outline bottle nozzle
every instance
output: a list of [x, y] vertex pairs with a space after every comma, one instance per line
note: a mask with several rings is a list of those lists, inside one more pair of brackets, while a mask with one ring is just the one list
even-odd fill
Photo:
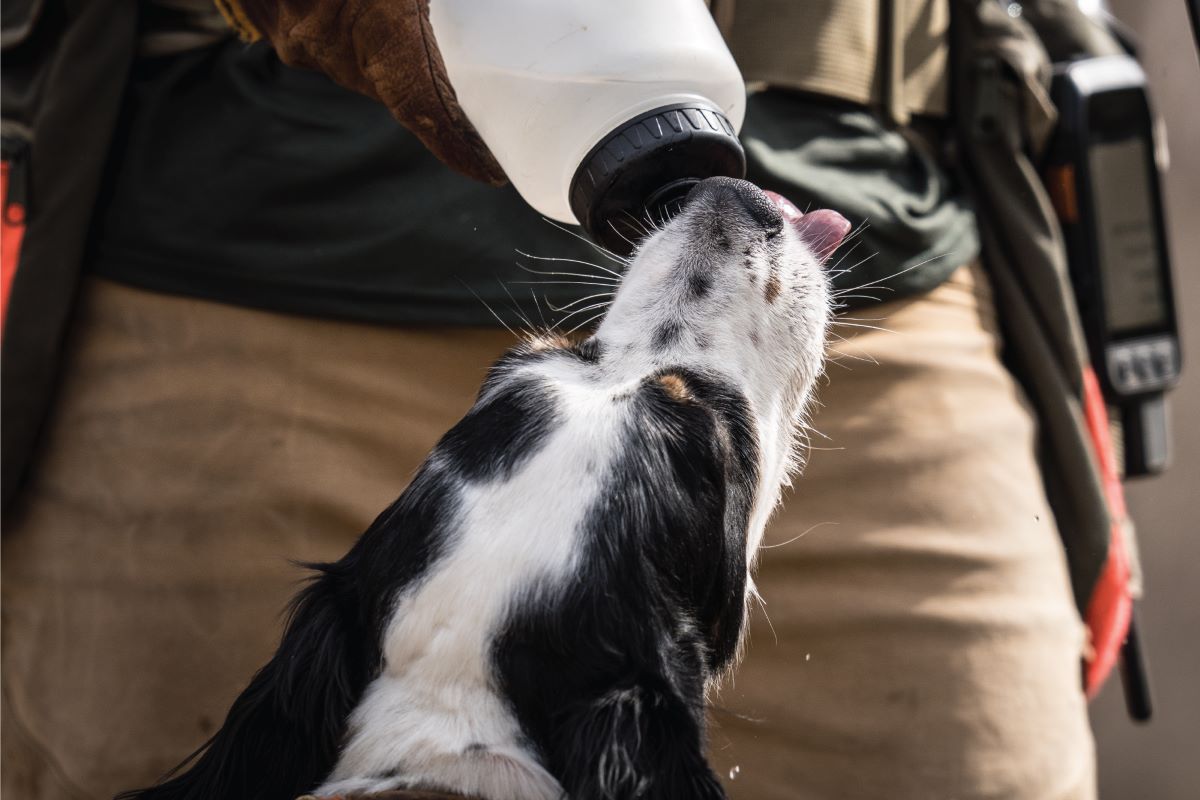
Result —
[[705, 177], [724, 176], [739, 178], [745, 175], [745, 156], [732, 125], [717, 107], [700, 102], [664, 106], [633, 118], [610, 133], [589, 152], [576, 172], [570, 188], [571, 209], [587, 233], [601, 245], [620, 255], [630, 254], [645, 231], [674, 214], [693, 186]]

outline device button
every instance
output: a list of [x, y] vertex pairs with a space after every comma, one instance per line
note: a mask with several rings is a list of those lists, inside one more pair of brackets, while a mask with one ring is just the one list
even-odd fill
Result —
[[1167, 376], [1169, 366], [1167, 356], [1161, 352], [1154, 352], [1151, 356], [1151, 361], [1152, 371], [1155, 378], [1161, 379]]
[[1158, 344], [1155, 349], [1155, 359], [1161, 362], [1163, 375], [1166, 379], [1172, 377], [1178, 369], [1177, 352], [1173, 343], [1168, 341]]
[[1139, 352], [1133, 362], [1133, 371], [1138, 383], [1146, 382], [1151, 376], [1148, 363], [1143, 354]]
[[1128, 388], [1132, 378], [1130, 366], [1127, 361], [1116, 361], [1115, 368], [1115, 377], [1119, 388], [1124, 389]]

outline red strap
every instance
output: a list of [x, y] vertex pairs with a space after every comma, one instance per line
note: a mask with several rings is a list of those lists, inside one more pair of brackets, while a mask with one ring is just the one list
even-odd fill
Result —
[[6, 314], [13, 280], [16, 274], [22, 242], [25, 230], [25, 207], [21, 203], [8, 203], [8, 192], [11, 162], [3, 161], [0, 165], [0, 196], [3, 212], [0, 216], [0, 330], [2, 330]]
[[1127, 634], [1131, 615], [1132, 599], [1129, 586], [1130, 574], [1129, 560], [1125, 545], [1123, 527], [1127, 519], [1127, 512], [1115, 454], [1110, 437], [1107, 411], [1098, 380], [1092, 368], [1088, 365], [1083, 374], [1085, 419], [1100, 468], [1108, 507], [1112, 521], [1107, 559], [1091, 595], [1084, 618], [1091, 636], [1092, 651], [1085, 666], [1085, 689], [1089, 697], [1094, 697], [1113, 668]]

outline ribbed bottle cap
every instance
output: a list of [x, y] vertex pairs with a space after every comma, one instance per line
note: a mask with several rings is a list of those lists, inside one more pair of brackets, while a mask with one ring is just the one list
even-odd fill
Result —
[[592, 149], [577, 169], [570, 188], [570, 207], [585, 230], [596, 242], [618, 254], [629, 254], [648, 227], [648, 219], [657, 222], [686, 196], [691, 187], [701, 179], [717, 176], [744, 177], [746, 167], [745, 156], [732, 125], [717, 107], [699, 102], [665, 106], [649, 111], [619, 126]]

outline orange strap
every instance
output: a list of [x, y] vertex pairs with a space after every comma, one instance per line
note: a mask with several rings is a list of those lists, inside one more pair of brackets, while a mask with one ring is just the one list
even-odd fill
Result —
[[11, 163], [3, 160], [0, 164], [0, 196], [3, 212], [0, 216], [0, 330], [2, 330], [7, 310], [13, 280], [16, 274], [25, 228], [26, 211], [23, 204], [8, 202], [8, 193]]
[[1086, 662], [1084, 683], [1088, 697], [1094, 697], [1114, 666], [1128, 632], [1132, 609], [1129, 557], [1125, 546], [1124, 527], [1127, 523], [1127, 511], [1114, 450], [1110, 436], [1107, 411], [1099, 383], [1093, 369], [1089, 366], [1084, 369], [1084, 412], [1089, 433], [1100, 467], [1107, 503], [1112, 521], [1107, 559], [1091, 595], [1084, 618], [1091, 636], [1092, 652]]

